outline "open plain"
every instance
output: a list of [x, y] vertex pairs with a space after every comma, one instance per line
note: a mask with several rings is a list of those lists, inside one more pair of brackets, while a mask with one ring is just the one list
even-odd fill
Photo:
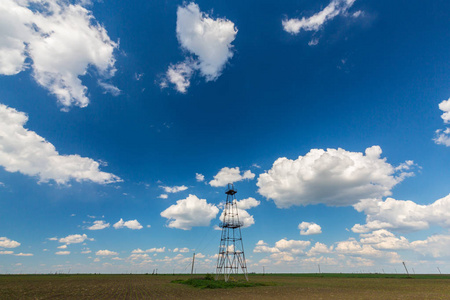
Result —
[[369, 299], [450, 299], [450, 275], [414, 275], [410, 277], [397, 275], [371, 274], [289, 274], [251, 275], [249, 281], [267, 284], [266, 286], [210, 289], [201, 289], [186, 285], [171, 282], [175, 280], [189, 279], [189, 275], [108, 275], [104, 274], [96, 275], [59, 275], [6, 275], [0, 276], [0, 299], [231, 299]]

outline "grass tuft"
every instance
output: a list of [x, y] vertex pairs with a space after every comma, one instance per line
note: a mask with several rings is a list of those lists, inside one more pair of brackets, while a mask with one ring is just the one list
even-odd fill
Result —
[[271, 284], [263, 283], [251, 282], [240, 280], [233, 280], [232, 278], [227, 282], [220, 280], [214, 280], [214, 277], [209, 274], [203, 278], [193, 278], [185, 280], [175, 280], [171, 282], [174, 283], [184, 284], [192, 286], [196, 288], [205, 289], [220, 289], [227, 288], [248, 287], [267, 286]]

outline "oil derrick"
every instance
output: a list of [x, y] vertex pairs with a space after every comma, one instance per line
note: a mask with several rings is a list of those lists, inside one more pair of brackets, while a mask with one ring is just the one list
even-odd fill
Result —
[[225, 281], [228, 281], [231, 274], [238, 274], [240, 268], [248, 282], [247, 269], [241, 232], [241, 228], [244, 224], [239, 220], [237, 202], [235, 195], [237, 192], [234, 188], [233, 184], [228, 184], [228, 187], [225, 193], [227, 196], [223, 212], [223, 218], [219, 226], [222, 228], [222, 231], [216, 270], [216, 281], [223, 274]]

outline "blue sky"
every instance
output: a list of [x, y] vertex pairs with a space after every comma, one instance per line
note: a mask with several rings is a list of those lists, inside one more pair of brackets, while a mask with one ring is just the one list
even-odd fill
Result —
[[288, 272], [316, 272], [319, 263], [323, 272], [403, 272], [401, 261], [418, 273], [449, 272], [450, 148], [449, 25], [447, 1], [425, 1], [302, 0], [279, 4], [268, 1], [136, 1], [125, 4], [121, 1], [28, 1], [6, 0], [0, 6], [0, 273], [69, 272], [188, 272], [192, 253], [197, 253], [197, 272], [214, 272], [220, 237], [219, 223], [227, 182], [235, 182], [240, 213], [245, 225], [242, 232], [249, 271]]

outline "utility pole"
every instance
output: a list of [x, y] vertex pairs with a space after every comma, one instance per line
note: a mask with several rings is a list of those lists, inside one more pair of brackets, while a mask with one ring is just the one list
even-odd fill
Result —
[[263, 277], [265, 274], [265, 266], [263, 266]]
[[408, 276], [409, 276], [409, 273], [407, 268], [405, 262], [402, 262], [404, 266]]
[[192, 266], [191, 271], [191, 275], [193, 275], [194, 268], [195, 256], [195, 251], [193, 254]]
[[318, 268], [319, 274], [321, 274], [320, 265], [321, 264], [318, 264]]

